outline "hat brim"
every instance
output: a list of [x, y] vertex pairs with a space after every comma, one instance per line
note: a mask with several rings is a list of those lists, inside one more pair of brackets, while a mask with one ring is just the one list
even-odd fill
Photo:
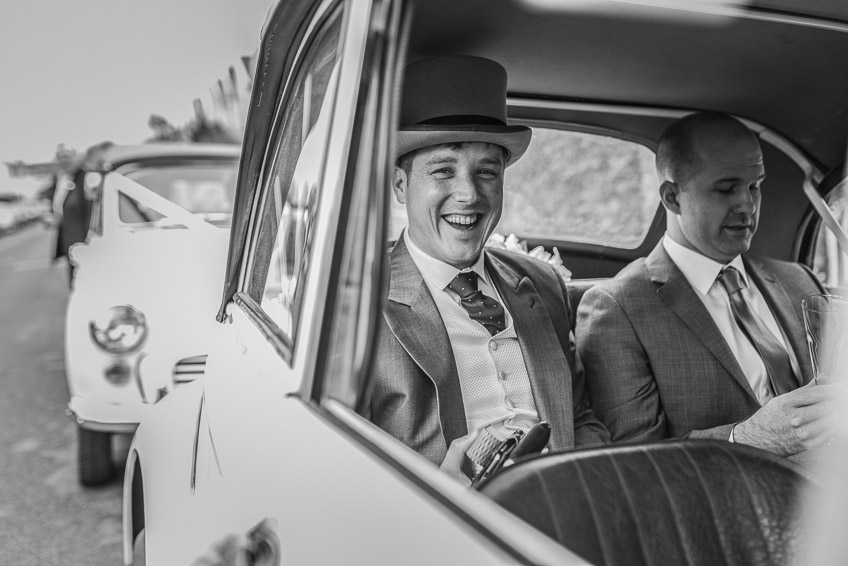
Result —
[[470, 126], [421, 125], [402, 128], [397, 133], [396, 142], [396, 156], [400, 157], [412, 151], [434, 145], [453, 143], [464, 143], [479, 142], [496, 144], [505, 148], [510, 153], [504, 166], [509, 166], [516, 162], [525, 152], [531, 140], [532, 130], [526, 126], [482, 126], [478, 125]]

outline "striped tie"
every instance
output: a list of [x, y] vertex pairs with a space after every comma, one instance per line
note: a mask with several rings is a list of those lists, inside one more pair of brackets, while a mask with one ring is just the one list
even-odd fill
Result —
[[777, 338], [768, 330], [763, 322], [751, 309], [740, 292], [744, 286], [740, 273], [734, 267], [725, 267], [718, 276], [718, 281], [723, 285], [730, 298], [731, 309], [737, 324], [753, 345], [760, 355], [765, 365], [774, 393], [780, 395], [795, 389], [798, 385], [793, 372], [788, 354]]

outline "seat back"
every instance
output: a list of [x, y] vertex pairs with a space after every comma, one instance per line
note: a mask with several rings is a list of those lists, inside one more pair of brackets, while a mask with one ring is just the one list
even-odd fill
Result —
[[480, 488], [482, 493], [592, 563], [600, 565], [779, 565], [793, 563], [802, 541], [799, 514], [802, 488], [816, 484], [800, 467], [770, 453], [742, 445], [706, 440], [684, 440], [557, 453], [520, 462], [505, 469]]

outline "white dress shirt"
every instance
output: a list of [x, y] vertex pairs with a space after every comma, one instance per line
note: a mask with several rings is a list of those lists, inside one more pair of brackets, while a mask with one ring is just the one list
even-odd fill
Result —
[[493, 337], [484, 326], [470, 318], [467, 311], [461, 306], [460, 297], [446, 287], [461, 270], [428, 255], [419, 248], [405, 230], [402, 235], [412, 258], [419, 270], [436, 304], [449, 337], [457, 369], [469, 433], [485, 427], [496, 437], [504, 439], [519, 429], [526, 431], [539, 421], [527, 370], [513, 324], [513, 320], [485, 268], [485, 250], [473, 266], [462, 271], [475, 271], [478, 275], [478, 289], [499, 302], [505, 309], [506, 328]]
[[[672, 260], [681, 271], [712, 317], [733, 353], [760, 404], [764, 404], [774, 396], [769, 381], [765, 364], [756, 349], [735, 321], [732, 311], [729, 296], [721, 283], [716, 280], [720, 272], [725, 266], [695, 251], [685, 247], [666, 234], [662, 244]], [[799, 376], [799, 367], [794, 354], [776, 320], [761, 293], [754, 283], [747, 275], [741, 255], [725, 265], [734, 267], [739, 271], [745, 286], [740, 292], [751, 309], [762, 321], [788, 353], [793, 372]]]

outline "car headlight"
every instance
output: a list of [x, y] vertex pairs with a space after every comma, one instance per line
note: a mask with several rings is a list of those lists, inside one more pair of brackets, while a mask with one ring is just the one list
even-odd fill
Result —
[[145, 318], [141, 312], [129, 305], [110, 307], [99, 317], [89, 323], [89, 328], [92, 339], [98, 346], [110, 353], [128, 353], [140, 347], [146, 339], [148, 330]]

